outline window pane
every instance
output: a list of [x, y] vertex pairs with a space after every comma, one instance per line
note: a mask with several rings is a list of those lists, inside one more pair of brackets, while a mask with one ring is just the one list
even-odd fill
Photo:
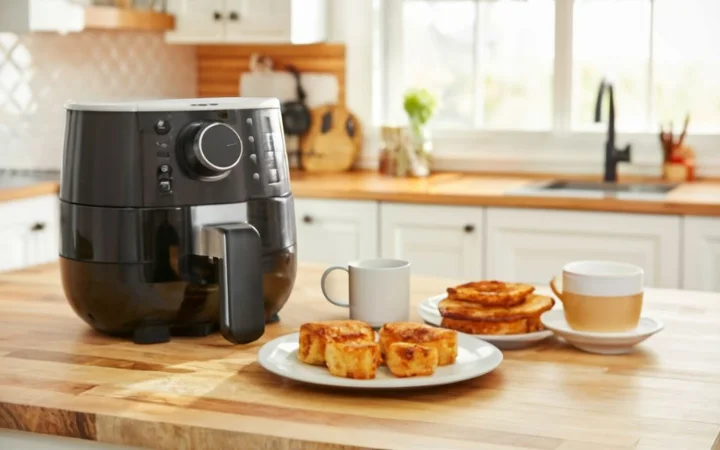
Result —
[[[424, 87], [436, 94], [439, 101], [438, 113], [432, 124], [437, 127], [471, 127], [473, 122], [473, 58], [476, 5], [475, 1], [434, 1], [408, 0], [403, 3], [403, 50], [405, 81], [406, 87]], [[388, 99], [387, 101], [402, 102], [402, 99]]]
[[650, 52], [650, 0], [576, 0], [574, 10], [573, 77], [572, 110], [573, 125], [577, 128], [586, 128], [592, 126], [599, 83], [605, 75], [613, 80], [615, 84], [616, 123], [619, 129], [636, 131], [646, 129], [648, 116], [648, 72]]
[[549, 129], [551, 124], [554, 47], [554, 0], [529, 0], [500, 2], [492, 1], [480, 1], [478, 85], [480, 89], [478, 96], [478, 124], [490, 128], [531, 129]]
[[666, 123], [673, 119], [678, 134], [686, 112], [691, 114], [691, 128], [695, 131], [718, 132], [720, 128], [720, 0], [655, 0], [654, 10], [655, 14], [654, 52], [653, 59], [655, 119]]

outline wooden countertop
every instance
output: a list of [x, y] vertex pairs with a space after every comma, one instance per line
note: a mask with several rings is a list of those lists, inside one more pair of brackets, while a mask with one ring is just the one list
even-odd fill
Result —
[[[509, 195], [508, 192], [531, 184], [558, 178], [565, 179], [587, 180], [594, 179], [584, 176], [559, 176], [543, 175], [438, 173], [426, 178], [397, 178], [381, 175], [375, 172], [363, 171], [329, 174], [310, 174], [294, 170], [291, 174], [292, 191], [297, 198], [347, 199], [430, 204], [539, 208], [661, 214], [720, 216], [720, 180], [700, 181], [682, 184], [660, 200], [637, 198], [630, 200], [610, 196], [594, 198], [580, 197], [574, 198], [537, 195], [527, 196]], [[626, 178], [619, 181], [643, 180], [657, 183], [658, 179]]]
[[18, 200], [45, 195], [53, 194], [57, 194], [59, 190], [59, 183], [52, 181], [37, 181], [30, 183], [16, 186], [4, 187], [0, 186], [0, 203], [2, 202]]
[[[390, 392], [361, 392], [313, 387], [286, 380], [265, 371], [255, 360], [259, 347], [269, 339], [297, 330], [304, 321], [341, 318], [347, 312], [324, 301], [319, 288], [320, 268], [301, 266], [292, 298], [281, 313], [281, 323], [270, 326], [261, 341], [247, 346], [233, 346], [218, 336], [178, 339], [166, 344], [138, 346], [124, 340], [97, 334], [73, 314], [63, 297], [57, 265], [48, 265], [0, 275], [0, 427], [161, 449], [275, 448], [282, 449], [308, 449], [405, 448], [526, 450], [704, 449], [720, 447], [720, 294], [665, 290], [647, 290], [646, 313], [666, 323], [665, 330], [642, 344], [631, 355], [607, 356], [583, 353], [554, 338], [527, 350], [506, 351], [501, 367], [484, 377], [444, 387]], [[412, 288], [413, 302], [442, 291], [448, 281], [415, 277]]]

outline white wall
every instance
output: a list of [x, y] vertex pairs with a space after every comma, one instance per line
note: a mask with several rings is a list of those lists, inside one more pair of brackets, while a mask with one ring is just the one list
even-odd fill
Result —
[[0, 168], [60, 169], [63, 144], [65, 117], [63, 105], [67, 100], [111, 100], [172, 97], [192, 97], [196, 95], [196, 82], [195, 51], [193, 47], [166, 45], [162, 33], [134, 32], [88, 32], [63, 35], [53, 33], [37, 33], [22, 35], [0, 32]]

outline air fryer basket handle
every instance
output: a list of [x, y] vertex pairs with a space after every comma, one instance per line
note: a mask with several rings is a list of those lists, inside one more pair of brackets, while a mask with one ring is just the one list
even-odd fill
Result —
[[221, 238], [219, 276], [220, 298], [220, 326], [222, 335], [230, 342], [241, 344], [252, 342], [258, 339], [264, 334], [265, 322], [262, 281], [262, 252], [261, 239], [258, 232], [253, 226], [246, 223], [237, 223], [213, 226]]

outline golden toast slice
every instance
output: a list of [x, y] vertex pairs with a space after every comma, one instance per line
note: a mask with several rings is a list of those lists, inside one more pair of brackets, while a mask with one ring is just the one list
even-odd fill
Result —
[[484, 306], [501, 306], [508, 307], [520, 304], [524, 301], [526, 297], [534, 291], [534, 287], [530, 285], [518, 283], [506, 283], [499, 281], [492, 280], [490, 281], [479, 281], [466, 283], [455, 287], [447, 288], [448, 299], [477, 303]]
[[397, 342], [390, 345], [387, 351], [386, 360], [387, 367], [394, 376], [399, 377], [428, 376], [433, 374], [438, 364], [438, 352], [436, 348], [416, 344], [401, 342]]
[[448, 330], [417, 323], [405, 322], [395, 322], [386, 324], [380, 329], [379, 336], [379, 340], [382, 354], [387, 358], [388, 349], [393, 343], [402, 342], [416, 344], [420, 344], [426, 347], [435, 348], [438, 353], [438, 365], [442, 366], [454, 363], [457, 356], [457, 333], [452, 330]]
[[531, 293], [523, 303], [510, 307], [484, 307], [472, 302], [453, 300], [448, 298], [441, 301], [438, 306], [441, 315], [445, 318], [460, 320], [491, 321], [509, 321], [538, 316], [554, 306], [554, 300], [550, 297]]
[[355, 379], [374, 379], [380, 360], [380, 348], [378, 342], [339, 342], [331, 341], [326, 344], [325, 360], [330, 373], [334, 376]]
[[347, 342], [354, 342], [358, 343], [367, 342], [375, 342], [375, 333], [371, 326], [364, 322], [352, 320], [338, 320], [334, 321], [326, 321], [305, 323], [300, 327], [299, 338], [298, 358], [304, 363], [316, 365], [325, 365], [326, 344], [331, 341], [340, 343]]
[[447, 328], [470, 334], [489, 335], [506, 335], [521, 334], [539, 331], [544, 329], [540, 321], [540, 315], [531, 317], [506, 321], [486, 321], [460, 320], [447, 318], [443, 318], [441, 325]]

